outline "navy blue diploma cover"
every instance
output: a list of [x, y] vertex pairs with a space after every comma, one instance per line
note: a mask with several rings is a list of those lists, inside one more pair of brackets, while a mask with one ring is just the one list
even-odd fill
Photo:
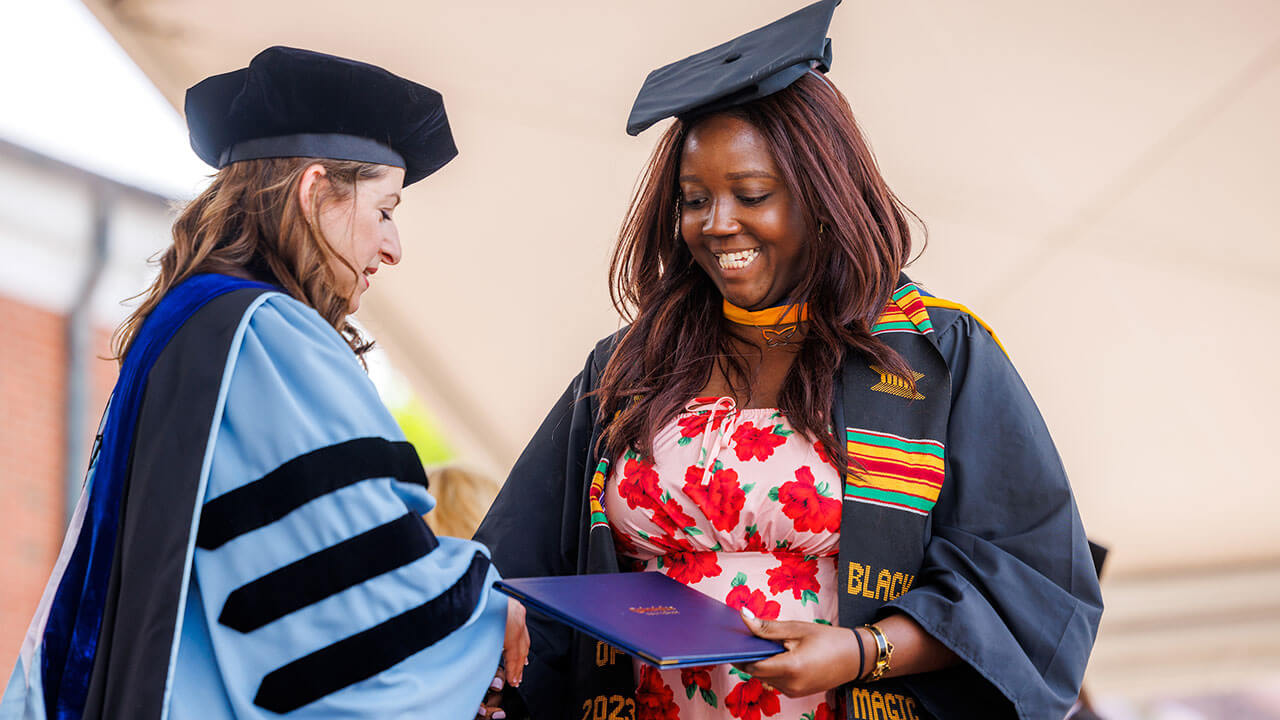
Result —
[[494, 588], [521, 601], [530, 610], [556, 619], [661, 669], [754, 661], [783, 652], [780, 644], [751, 635], [736, 610], [658, 572], [636, 572], [503, 580], [496, 582]]

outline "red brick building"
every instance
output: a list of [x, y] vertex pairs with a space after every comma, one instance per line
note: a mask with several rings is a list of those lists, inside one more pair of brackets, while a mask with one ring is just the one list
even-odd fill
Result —
[[[0, 547], [5, 549], [0, 555], [0, 657], [14, 657], [61, 545], [67, 507], [65, 432], [67, 344], [67, 316], [0, 295], [0, 334], [10, 352], [0, 353]], [[102, 409], [115, 379], [115, 363], [95, 357], [92, 363], [88, 405]], [[95, 329], [93, 347], [95, 356], [108, 355], [109, 330]], [[86, 453], [93, 440], [95, 420], [85, 424], [78, 440]]]
[[[145, 260], [165, 243], [171, 216], [169, 199], [110, 180], [0, 141], [0, 339], [4, 351], [0, 353], [0, 662], [9, 663], [16, 655], [61, 546], [70, 504], [75, 502], [100, 415], [116, 378], [116, 363], [108, 359], [110, 332], [128, 310], [118, 302], [144, 287], [150, 273]], [[96, 290], [86, 294], [89, 282]]]

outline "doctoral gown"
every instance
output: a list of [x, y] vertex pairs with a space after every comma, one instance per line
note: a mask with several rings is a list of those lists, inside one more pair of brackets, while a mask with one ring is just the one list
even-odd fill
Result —
[[[961, 659], [952, 669], [842, 687], [845, 716], [861, 720], [929, 718], [1063, 718], [1077, 696], [1103, 606], [1081, 521], [1063, 465], [1031, 396], [991, 331], [964, 307], [929, 295], [904, 276], [870, 331], [906, 359], [915, 376], [915, 387], [851, 352], [837, 375], [831, 415], [852, 460], [843, 491], [838, 577], [840, 625], [854, 628], [894, 612], [907, 614]], [[619, 564], [608, 521], [599, 502], [610, 461], [594, 453], [602, 428], [594, 391], [621, 332], [598, 344], [529, 443], [475, 537], [489, 546], [496, 566], [508, 577], [618, 572]], [[516, 702], [536, 720], [635, 717], [630, 659], [558, 623], [530, 614], [531, 660]]]
[[497, 665], [505, 622], [505, 600], [490, 589], [497, 574], [481, 544], [433, 535], [421, 518], [434, 505], [422, 467], [346, 342], [313, 309], [270, 287], [216, 275], [200, 275], [173, 289], [149, 316], [122, 367], [76, 515], [0, 707], [3, 720], [106, 718], [204, 720], [292, 717], [466, 718], [473, 716]]

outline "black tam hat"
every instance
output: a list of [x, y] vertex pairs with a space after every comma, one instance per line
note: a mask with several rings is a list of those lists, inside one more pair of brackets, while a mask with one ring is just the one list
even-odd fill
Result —
[[310, 157], [376, 163], [405, 169], [405, 187], [432, 174], [457, 155], [440, 93], [369, 64], [316, 52], [284, 47], [270, 47], [254, 57], [246, 68], [207, 78], [186, 92], [185, 109], [192, 149], [207, 163], [217, 169], [241, 160], [282, 157]]
[[715, 111], [767, 96], [786, 88], [812, 69], [827, 72], [831, 62], [831, 42], [826, 36], [834, 10], [841, 0], [820, 0], [779, 20], [718, 46], [655, 70], [648, 75], [635, 101], [627, 123], [627, 134], [635, 135], [666, 117], [681, 117]]

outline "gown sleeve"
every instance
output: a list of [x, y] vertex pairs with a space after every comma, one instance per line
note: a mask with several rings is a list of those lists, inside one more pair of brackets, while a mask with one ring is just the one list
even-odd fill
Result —
[[496, 669], [505, 627], [505, 599], [490, 588], [497, 576], [484, 547], [471, 541], [434, 536], [420, 517], [434, 506], [420, 463], [347, 345], [313, 310], [283, 295], [274, 295], [253, 311], [228, 363], [220, 419], [215, 422], [206, 460], [207, 474], [172, 688], [171, 718], [294, 718], [403, 717], [442, 719], [473, 716]]
[[[570, 382], [516, 462], [503, 487], [477, 531], [475, 538], [489, 547], [495, 564], [506, 578], [575, 575], [587, 567], [587, 548], [581, 537], [589, 522], [584, 494], [584, 479], [593, 436], [595, 404], [589, 394], [598, 369], [595, 364], [608, 356], [599, 346], [588, 357], [584, 369]], [[529, 660], [518, 693], [522, 706], [508, 707], [510, 717], [520, 717], [526, 712], [534, 718], [557, 718], [565, 716], [564, 691], [576, 668], [571, 667], [573, 633], [563, 624], [530, 612], [526, 617], [531, 641]]]
[[1011, 708], [1019, 718], [1062, 718], [1076, 699], [1102, 610], [1101, 594], [1082, 525], [1065, 471], [1044, 423], [1026, 387], [999, 345], [970, 315], [962, 314], [939, 335], [939, 344], [952, 373], [952, 407], [948, 431], [947, 480], [932, 516], [932, 533], [915, 586], [886, 607], [907, 614], [961, 658], [966, 665], [952, 670], [903, 678], [927, 706], [960, 709], [956, 717], [991, 717], [1007, 713], [987, 713], [995, 707]]

